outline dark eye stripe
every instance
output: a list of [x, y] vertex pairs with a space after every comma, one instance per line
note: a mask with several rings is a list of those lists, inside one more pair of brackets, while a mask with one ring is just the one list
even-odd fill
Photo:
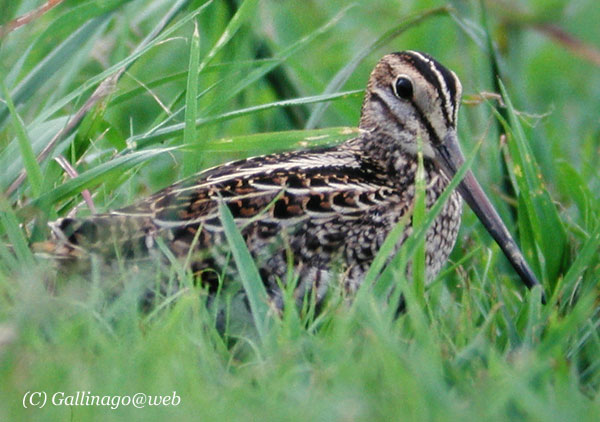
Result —
[[389, 105], [380, 95], [380, 94], [375, 91], [371, 92], [371, 101], [377, 102], [381, 105], [386, 116], [387, 120], [393, 122], [398, 128], [401, 131], [405, 130], [404, 125], [398, 120], [396, 116], [392, 111]]
[[419, 118], [429, 134], [430, 140], [433, 145], [437, 145], [441, 144], [441, 141], [424, 113], [417, 104], [413, 101], [413, 105], [417, 113]]
[[438, 62], [430, 56], [424, 53], [407, 51], [400, 53], [406, 60], [412, 64], [415, 68], [435, 89], [441, 99], [443, 114], [447, 124], [455, 124], [454, 119], [456, 104], [456, 82], [453, 74]]
[[[430, 139], [433, 144], [440, 144], [441, 142], [437, 134], [433, 128], [430, 122], [427, 118], [425, 114], [415, 102], [416, 101], [409, 100], [415, 110], [417, 114], [417, 118], [420, 120], [427, 131]], [[389, 121], [391, 121], [398, 126], [400, 130], [405, 130], [404, 126], [396, 117], [385, 100], [374, 90], [371, 94], [371, 101], [375, 101], [381, 104], [384, 112]]]

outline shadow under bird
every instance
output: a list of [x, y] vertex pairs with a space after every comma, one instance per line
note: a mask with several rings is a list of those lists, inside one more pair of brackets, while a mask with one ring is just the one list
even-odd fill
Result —
[[[462, 88], [457, 76], [427, 54], [411, 51], [385, 55], [371, 72], [362, 108], [358, 136], [337, 146], [303, 151], [266, 155], [228, 163], [204, 171], [123, 209], [84, 218], [63, 218], [50, 224], [53, 238], [38, 248], [56, 257], [77, 260], [93, 254], [108, 256], [120, 247], [123, 256], [147, 255], [157, 248], [159, 237], [175, 256], [187, 257], [193, 247], [191, 265], [202, 283], [216, 284], [215, 272], [203, 269], [221, 269], [228, 264], [227, 242], [221, 223], [218, 206], [221, 200], [228, 206], [259, 269], [260, 275], [273, 299], [279, 295], [278, 280], [286, 281], [290, 251], [298, 281], [297, 290], [298, 297], [314, 289], [318, 300], [322, 298], [330, 285], [337, 282], [349, 293], [356, 291], [388, 233], [405, 216], [410, 220], [414, 202], [418, 143], [420, 138], [424, 160], [426, 208], [432, 206], [464, 162], [457, 138], [457, 117]], [[426, 277], [431, 280], [446, 262], [456, 240], [462, 212], [462, 200], [466, 201], [501, 248], [519, 276], [528, 287], [539, 284], [515, 242], [472, 174], [469, 170], [426, 233]], [[409, 222], [398, 242], [398, 248], [413, 231]]]

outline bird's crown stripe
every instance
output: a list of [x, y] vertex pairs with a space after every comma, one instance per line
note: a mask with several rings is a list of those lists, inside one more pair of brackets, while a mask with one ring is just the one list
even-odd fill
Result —
[[409, 51], [405, 52], [411, 63], [415, 68], [434, 88], [438, 94], [441, 100], [443, 113], [446, 120], [447, 124], [455, 124], [454, 119], [455, 116], [456, 86], [455, 76], [444, 67], [428, 55], [414, 51]]

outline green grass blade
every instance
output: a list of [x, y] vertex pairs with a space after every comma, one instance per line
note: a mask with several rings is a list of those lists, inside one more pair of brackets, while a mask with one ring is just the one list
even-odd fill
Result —
[[[205, 115], [212, 111], [221, 109], [227, 102], [281, 64], [290, 58], [291, 56], [307, 46], [319, 36], [323, 34], [330, 29], [341, 19], [349, 7], [346, 7], [325, 24], [308, 35], [303, 37], [286, 48], [278, 54], [275, 58], [266, 60], [253, 61], [260, 64], [257, 68], [245, 73], [231, 72], [227, 79], [222, 80], [200, 93], [198, 98], [211, 91], [213, 87], [218, 84], [222, 84], [227, 81], [232, 83], [222, 95], [216, 96], [209, 106], [203, 109], [201, 113]], [[216, 65], [200, 65], [199, 72], [205, 73], [210, 70], [215, 71], [222, 70], [225, 65], [229, 71], [240, 64], [235, 63]], [[183, 108], [183, 107], [166, 118], [162, 115], [157, 117], [156, 124], [163, 126], [177, 117]], [[160, 84], [175, 80], [183, 75], [173, 75], [163, 80], [153, 81], [157, 84]], [[152, 125], [151, 133], [159, 129], [156, 125]], [[122, 99], [130, 97], [133, 93], [128, 93]], [[177, 97], [173, 103], [180, 101]], [[137, 88], [138, 92], [143, 88]]]
[[[233, 98], [249, 86], [260, 79], [294, 55], [298, 53], [319, 37], [328, 31], [338, 23], [352, 6], [348, 6], [343, 9], [330, 20], [323, 25], [312, 32], [293, 43], [281, 51], [272, 59], [261, 65], [238, 80], [234, 80], [232, 86], [225, 95], [218, 99], [217, 103], [209, 107], [206, 111], [217, 109], [219, 105]], [[337, 90], [331, 90], [331, 94]]]
[[33, 256], [27, 242], [27, 240], [20, 227], [18, 219], [10, 206], [5, 200], [6, 199], [0, 197], [0, 222], [8, 238], [19, 263], [21, 264], [22, 268], [34, 268], [34, 261]]
[[444, 205], [470, 168], [474, 161], [477, 151], [482, 143], [479, 143], [463, 165], [457, 172], [444, 191], [439, 197], [435, 203], [428, 211], [422, 223], [419, 227], [413, 227], [413, 231], [409, 237], [405, 240], [400, 250], [383, 272], [374, 286], [374, 292], [377, 297], [384, 298], [393, 280], [393, 274], [394, 268], [405, 268], [406, 264], [413, 256], [421, 243], [425, 242], [425, 236], [428, 229], [442, 210]]
[[199, 66], [198, 72], [202, 72], [204, 69], [233, 37], [243, 24], [254, 15], [257, 6], [259, 2], [258, 0], [244, 0], [243, 2], [229, 22], [219, 39], [202, 61]]
[[[190, 0], [176, 0], [154, 28], [139, 44], [133, 52], [137, 52], [145, 47], [153, 41], [164, 29], [172, 20], [179, 13], [187, 6]], [[213, 2], [213, 0], [209, 0], [190, 14], [195, 17], [203, 10]]]
[[183, 151], [192, 151], [197, 153], [206, 152], [230, 152], [234, 153], [245, 152], [279, 151], [293, 149], [305, 149], [311, 147], [335, 145], [360, 135], [357, 127], [334, 127], [332, 128], [309, 130], [295, 130], [244, 135], [206, 141], [203, 145], [198, 145], [198, 143], [182, 145]]
[[406, 225], [409, 217], [407, 216], [401, 219], [388, 234], [370, 266], [366, 274], [363, 282], [357, 292], [355, 302], [357, 303], [361, 301], [376, 281], [381, 272], [385, 267], [388, 260], [392, 255], [402, 235], [404, 234]]
[[557, 166], [559, 174], [556, 179], [561, 191], [565, 193], [574, 202], [583, 221], [582, 224], [585, 229], [593, 229], [594, 225], [594, 216], [600, 214], [600, 197], [596, 198], [588, 186], [585, 178], [574, 169], [574, 166], [560, 158]]
[[[72, 27], [77, 28], [80, 22], [93, 17], [99, 14], [104, 14], [113, 9], [118, 6], [123, 5], [123, 2], [112, 0], [104, 3], [101, 8], [94, 4], [88, 4], [77, 7], [68, 13], [58, 18], [51, 26], [56, 31], [55, 25], [59, 26], [62, 32]], [[2, 173], [3, 186], [8, 186], [17, 176], [21, 167], [21, 163], [14, 161], [14, 142], [11, 142], [8, 147], [4, 149], [0, 155], [0, 162], [7, 160], [6, 171]], [[187, 2], [186, 0], [178, 0], [171, 8], [161, 21], [147, 37], [136, 47], [135, 52], [139, 52], [150, 43], [153, 38], [159, 35], [162, 30]], [[43, 150], [49, 143], [50, 138], [49, 133], [55, 134], [66, 128], [64, 123], [51, 130], [47, 128], [42, 131], [42, 135], [34, 137], [34, 150], [36, 154]], [[32, 132], [43, 126], [47, 126], [47, 121], [42, 121], [38, 118], [29, 126], [33, 127]], [[123, 68], [125, 68], [134, 62], [132, 61], [123, 60]], [[96, 30], [96, 34], [102, 32], [108, 21], [105, 24]], [[64, 148], [58, 150], [51, 153], [53, 155], [63, 152]], [[109, 98], [104, 98], [104, 103], [101, 108], [105, 108]], [[206, 4], [192, 13], [199, 13], [206, 5]], [[81, 90], [78, 95], [83, 95], [85, 90]], [[46, 31], [37, 39], [39, 41], [47, 31]], [[73, 124], [74, 119], [69, 119], [69, 123]], [[46, 73], [50, 73], [51, 69], [45, 69]], [[30, 79], [30, 74], [22, 83]], [[76, 119], [79, 114], [79, 112], [72, 117]], [[114, 66], [115, 72], [121, 71]], [[70, 144], [70, 142], [63, 142], [63, 145]], [[85, 104], [80, 111], [86, 107]], [[54, 55], [51, 52], [49, 56]], [[81, 150], [80, 154], [85, 151]], [[93, 110], [97, 110], [96, 106]], [[47, 56], [44, 61], [48, 59]]]
[[19, 215], [24, 216], [28, 215], [42, 204], [49, 206], [61, 201], [68, 199], [80, 193], [82, 190], [87, 189], [106, 181], [119, 174], [137, 165], [142, 164], [159, 155], [166, 154], [178, 149], [178, 147], [168, 147], [170, 148], [153, 149], [130, 153], [126, 155], [101, 164], [93, 168], [82, 173], [78, 176], [49, 191], [34, 199], [19, 211]]
[[[21, 55], [18, 60], [14, 63], [10, 69], [6, 69], [3, 65], [2, 70], [6, 75], [4, 79], [7, 86], [14, 86], [20, 74], [27, 59], [33, 48], [33, 44], [30, 44], [27, 48]], [[1, 107], [5, 107], [4, 103]]]
[[[198, 79], [200, 52], [200, 38], [197, 23], [195, 23], [190, 45], [190, 57], [188, 69], [188, 76], [186, 94], [185, 123], [183, 138], [184, 143], [190, 144], [198, 143], [196, 132], [197, 106]], [[188, 174], [195, 170], [198, 162], [197, 155], [186, 155], [184, 161], [184, 174]]]
[[[40, 87], [45, 83], [74, 56], [109, 18], [107, 15], [102, 17], [94, 18], [83, 25], [51, 51], [32, 71], [28, 73], [18, 85], [14, 89], [11, 94], [14, 100], [15, 104], [19, 105], [30, 99]], [[0, 103], [0, 127], [4, 123], [9, 111], [6, 105]]]
[[[151, 81], [144, 84], [144, 86], [136, 86], [123, 91], [117, 92], [111, 102], [113, 105], [122, 103], [144, 93], [149, 89], [153, 89], [175, 82], [187, 80], [188, 76], [188, 70], [159, 77]], [[261, 67], [268, 63], [274, 63], [280, 60], [273, 58], [271, 59], [262, 59], [221, 63], [217, 64], [208, 65], [205, 69], [203, 73], [221, 72], [225, 67], [242, 75], [252, 73], [249, 69], [253, 67]]]
[[[203, 118], [199, 118], [195, 121], [197, 127], [221, 122], [267, 110], [283, 107], [343, 99], [363, 93], [362, 89], [327, 95], [321, 95], [305, 97], [288, 100], [278, 101], [250, 107]], [[135, 135], [129, 138], [127, 143], [133, 145], [137, 148], [144, 147], [168, 138], [180, 135], [185, 127], [185, 123], [179, 123], [158, 129], [147, 134]]]
[[[520, 194], [524, 203], [533, 234], [538, 245], [543, 250], [543, 256], [538, 256], [538, 267], [544, 269], [545, 279], [553, 286], [559, 274], [562, 270], [567, 252], [567, 242], [565, 229], [555, 206], [548, 192], [541, 182], [541, 174], [526, 138], [524, 131], [502, 81], [499, 81], [502, 96], [507, 108], [510, 126], [505, 125], [508, 138], [508, 145], [514, 164], [514, 172]], [[529, 259], [534, 251], [529, 250]]]
[[[412, 221], [413, 229], [421, 226], [425, 222], [426, 208], [426, 185], [424, 165], [423, 160], [422, 141], [419, 137], [418, 142], [418, 150], [417, 157], [418, 161], [417, 172], [415, 176], [415, 194]], [[413, 289], [418, 302], [424, 309], [425, 301], [426, 264], [426, 249], [425, 242], [420, 242], [415, 252], [413, 262], [412, 270], [413, 280]]]
[[[574, 293], [578, 282], [586, 271], [591, 270], [600, 253], [600, 222], [588, 238], [584, 243], [582, 247], [580, 248], [574, 261], [571, 265], [563, 280], [561, 291], [565, 297], [571, 297]], [[592, 283], [584, 286], [585, 291], [596, 288], [598, 280], [592, 280]], [[565, 300], [561, 302], [561, 308], [565, 309], [568, 305], [569, 301]]]
[[521, 345], [522, 340], [517, 329], [517, 325], [514, 317], [507, 305], [508, 300], [503, 291], [499, 278], [495, 278], [495, 288], [497, 293], [498, 301], [503, 304], [500, 309], [498, 321], [503, 325], [503, 329], [511, 347], [517, 347]]
[[211, 0], [196, 9], [182, 18], [164, 31], [150, 42], [138, 49], [133, 53], [124, 59], [100, 73], [90, 78], [65, 96], [55, 102], [41, 113], [34, 121], [35, 124], [45, 121], [72, 101], [79, 97], [105, 79], [119, 71], [124, 67], [128, 66], [157, 45], [170, 37], [177, 31], [205, 10], [208, 5], [212, 3]]
[[[17, 176], [25, 166], [20, 153], [20, 145], [18, 139], [14, 138], [0, 153], [0, 166], [3, 170], [0, 174], [0, 190], [4, 191]], [[60, 117], [42, 123], [38, 125], [29, 124], [27, 128], [27, 135], [30, 140], [33, 151], [36, 156], [52, 138], [56, 132], [60, 131], [68, 121], [68, 117]], [[62, 151], [60, 147], [56, 151]]]
[[35, 156], [30, 139], [29, 138], [23, 122], [16, 110], [11, 97], [5, 85], [3, 80], [0, 80], [1, 88], [8, 109], [12, 117], [13, 124], [17, 137], [19, 147], [33, 196], [39, 196], [41, 192], [42, 182], [42, 173]]
[[542, 302], [542, 292], [541, 287], [538, 285], [531, 290], [530, 296], [530, 300], [527, 301], [528, 304], [526, 326], [523, 338], [523, 345], [533, 348], [539, 342], [540, 334], [541, 334], [540, 330], [543, 325], [542, 322], [542, 308], [541, 310]]
[[238, 270], [239, 276], [247, 296], [254, 322], [260, 338], [264, 340], [266, 336], [268, 327], [269, 302], [267, 293], [255, 263], [249, 251], [243, 238], [236, 225], [229, 209], [222, 201], [219, 205], [219, 211], [224, 231]]

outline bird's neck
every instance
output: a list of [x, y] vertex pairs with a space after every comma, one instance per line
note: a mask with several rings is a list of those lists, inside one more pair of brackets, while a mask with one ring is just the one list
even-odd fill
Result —
[[[402, 192], [404, 200], [410, 202], [414, 199], [418, 164], [417, 156], [398, 147], [397, 139], [391, 139], [379, 134], [375, 135], [364, 131], [359, 137], [342, 144], [340, 148], [348, 148], [366, 164], [379, 170], [381, 180], [387, 185]], [[433, 161], [425, 157], [423, 162], [424, 166], [424, 174], [426, 189], [426, 205], [429, 209], [450, 182], [445, 175]]]
[[[347, 142], [342, 146], [355, 150], [368, 161], [375, 164], [385, 172], [387, 177], [391, 179], [400, 178], [404, 180], [408, 177], [412, 177], [416, 174], [418, 163], [417, 156], [402, 146], [407, 145], [414, 145], [414, 138], [410, 139], [411, 134], [405, 133], [395, 133], [393, 137], [388, 133], [380, 131], [374, 131], [362, 130], [360, 136]], [[424, 161], [425, 171], [428, 175], [438, 171], [433, 161], [425, 157]]]

